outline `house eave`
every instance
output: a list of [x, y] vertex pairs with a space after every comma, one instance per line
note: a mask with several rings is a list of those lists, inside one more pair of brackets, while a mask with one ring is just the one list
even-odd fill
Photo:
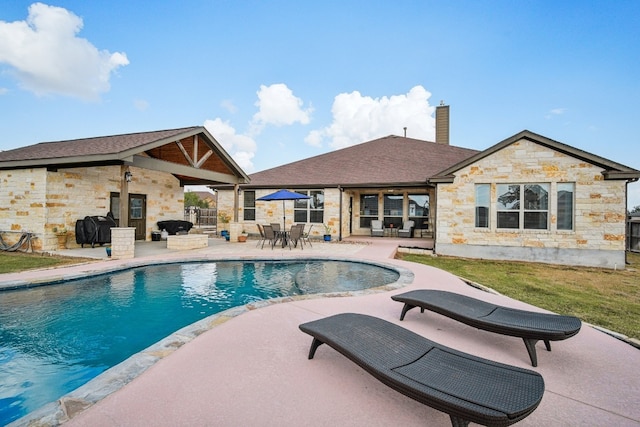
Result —
[[609, 170], [603, 172], [603, 175], [606, 180], [626, 180], [635, 181], [640, 179], [640, 172], [620, 171]]

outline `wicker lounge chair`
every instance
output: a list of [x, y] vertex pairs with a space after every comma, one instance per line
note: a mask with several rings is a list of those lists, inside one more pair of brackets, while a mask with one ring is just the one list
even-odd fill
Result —
[[412, 220], [407, 220], [409, 221], [404, 222], [402, 229], [398, 229], [398, 237], [402, 237], [411, 238], [413, 237], [414, 229], [415, 222]]
[[384, 236], [384, 232], [383, 223], [381, 220], [372, 220], [371, 223], [371, 236], [383, 237]]
[[467, 426], [469, 422], [492, 426], [507, 426], [519, 421], [533, 412], [541, 401], [544, 391], [544, 380], [538, 373], [476, 357], [438, 344], [399, 326], [378, 318], [360, 314], [344, 313], [300, 325], [300, 329], [313, 337], [308, 359], [313, 358], [318, 347], [325, 343], [342, 354], [389, 387], [417, 401], [448, 414], [453, 426]]
[[434, 290], [417, 290], [390, 297], [394, 300], [405, 304], [399, 320], [404, 319], [406, 313], [413, 308], [420, 307], [422, 313], [426, 309], [432, 311], [477, 328], [500, 334], [522, 338], [525, 344], [533, 366], [537, 367], [537, 356], [535, 346], [538, 340], [543, 340], [547, 350], [551, 351], [550, 341], [557, 341], [569, 338], [577, 334], [581, 327], [581, 321], [576, 317], [534, 312], [504, 307], [462, 295], [444, 291]]

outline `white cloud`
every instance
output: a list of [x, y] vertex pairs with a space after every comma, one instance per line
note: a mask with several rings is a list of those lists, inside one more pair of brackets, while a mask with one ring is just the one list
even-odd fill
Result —
[[107, 92], [110, 88], [109, 81], [112, 73], [119, 67], [129, 64], [126, 54], [118, 52], [112, 54], [105, 50], [99, 50], [87, 40], [76, 36], [83, 27], [83, 20], [65, 8], [50, 6], [40, 3], [34, 3], [29, 8], [29, 14], [26, 21], [5, 22], [0, 20], [0, 62], [8, 64], [12, 67], [11, 73], [16, 77], [22, 87], [39, 95], [55, 93], [91, 100], [98, 99], [101, 93]]
[[232, 114], [237, 112], [239, 110], [238, 109], [234, 103], [230, 100], [223, 100], [221, 104], [221, 106], [227, 110], [228, 112], [232, 113]]
[[4, 95], [4, 94], [8, 93], [8, 89], [6, 88], [0, 87], [0, 95]]
[[148, 101], [141, 99], [136, 99], [132, 102], [134, 102], [134, 106], [136, 109], [140, 111], [144, 111], [148, 109], [149, 105]]
[[270, 86], [261, 85], [259, 91], [257, 92], [258, 100], [255, 104], [260, 110], [253, 116], [252, 125], [252, 133], [257, 134], [261, 132], [265, 125], [273, 125], [278, 126], [287, 125], [291, 125], [295, 123], [308, 124], [310, 121], [310, 116], [313, 110], [311, 107], [303, 109], [303, 101], [299, 98], [293, 95], [293, 92], [284, 84], [273, 84]]
[[243, 170], [248, 173], [252, 172], [254, 168], [253, 159], [257, 150], [257, 143], [250, 137], [245, 135], [237, 134], [234, 128], [227, 122], [223, 121], [219, 118], [212, 120], [206, 120], [203, 125], [214, 137]]
[[333, 123], [327, 127], [319, 130], [311, 131], [305, 139], [306, 144], [317, 146], [322, 146], [327, 139], [331, 148], [338, 149], [357, 144], [365, 141], [392, 134], [397, 135], [403, 135], [405, 126], [407, 129], [407, 136], [413, 138], [433, 140], [435, 135], [435, 121], [433, 115], [435, 107], [429, 105], [430, 92], [426, 91], [422, 86], [415, 86], [407, 94], [376, 98], [361, 95], [358, 91], [340, 94], [335, 97], [332, 109]]
[[555, 109], [551, 109], [545, 116], [546, 119], [550, 119], [554, 117], [555, 116], [563, 115], [567, 110], [566, 108], [553, 108]]

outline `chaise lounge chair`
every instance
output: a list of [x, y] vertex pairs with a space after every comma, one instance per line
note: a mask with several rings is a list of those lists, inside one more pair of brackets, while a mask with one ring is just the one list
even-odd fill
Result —
[[531, 414], [540, 403], [544, 392], [544, 381], [541, 375], [532, 371], [495, 362], [467, 354], [438, 344], [399, 326], [381, 319], [365, 315], [345, 313], [299, 325], [299, 329], [313, 337], [308, 359], [313, 358], [318, 347], [325, 343], [342, 354], [389, 387], [419, 402], [448, 414], [453, 426], [466, 426], [471, 422], [492, 426], [507, 426], [517, 422]]
[[404, 303], [400, 319], [404, 319], [406, 313], [413, 308], [420, 307], [422, 313], [426, 309], [448, 317], [476, 328], [500, 334], [522, 338], [527, 349], [532, 365], [537, 367], [537, 357], [535, 345], [540, 339], [544, 341], [547, 351], [551, 351], [550, 341], [557, 341], [569, 338], [577, 334], [581, 327], [581, 321], [576, 317], [534, 312], [504, 307], [462, 295], [444, 291], [434, 290], [416, 290], [393, 296], [393, 300]]

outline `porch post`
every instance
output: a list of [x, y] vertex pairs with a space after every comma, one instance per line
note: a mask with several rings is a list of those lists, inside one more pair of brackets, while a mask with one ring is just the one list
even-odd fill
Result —
[[126, 176], [130, 171], [128, 165], [122, 165], [120, 171], [120, 177], [121, 181], [120, 190], [119, 222], [118, 227], [128, 227], [129, 208], [128, 203], [128, 197], [129, 193], [128, 186], [128, 182]]
[[239, 200], [239, 186], [238, 184], [234, 184], [234, 192], [233, 190], [234, 195], [234, 199], [233, 218], [233, 222], [237, 223], [238, 221]]

